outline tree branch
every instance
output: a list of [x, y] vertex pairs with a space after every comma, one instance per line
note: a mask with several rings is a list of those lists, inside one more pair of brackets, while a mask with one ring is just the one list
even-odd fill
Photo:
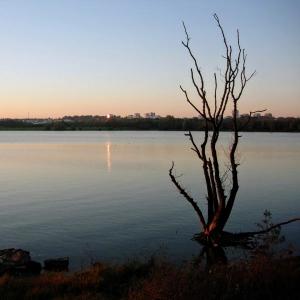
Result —
[[172, 165], [170, 169], [169, 170], [169, 175], [172, 181], [179, 191], [186, 199], [192, 206], [196, 212], [200, 220], [200, 222], [203, 228], [204, 231], [206, 227], [206, 223], [201, 210], [198, 205], [197, 202], [196, 203], [190, 195], [189, 197], [189, 195], [184, 188], [183, 189], [177, 180], [173, 173], [174, 166], [174, 162], [172, 162]]
[[238, 233], [235, 235], [246, 236], [251, 236], [260, 234], [264, 234], [269, 232], [276, 228], [280, 227], [284, 225], [286, 225], [293, 222], [300, 221], [300, 218], [293, 218], [287, 221], [282, 222], [275, 224], [264, 230], [257, 231], [245, 232]]
[[186, 100], [204, 119], [207, 119], [206, 115], [204, 115], [204, 113], [199, 110], [191, 101], [189, 98], [189, 97], [186, 90], [182, 88], [181, 84], [180, 87], [181, 91], [185, 94]]
[[195, 142], [192, 133], [191, 135], [191, 131], [189, 131], [189, 132], [184, 135], [187, 136], [188, 136], [193, 146], [193, 148], [191, 148], [197, 155], [199, 158], [199, 159], [203, 160], [203, 158], [198, 147]]
[[250, 111], [250, 113], [249, 113], [247, 121], [246, 120], [245, 124], [242, 124], [244, 125], [240, 127], [239, 130], [240, 131], [246, 128], [252, 118], [253, 114], [257, 113], [261, 113], [267, 111], [267, 109], [263, 109], [263, 110]]

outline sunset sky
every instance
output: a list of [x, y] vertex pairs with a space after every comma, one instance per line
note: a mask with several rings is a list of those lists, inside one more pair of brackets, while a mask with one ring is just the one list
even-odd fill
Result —
[[153, 111], [160, 115], [191, 116], [197, 115], [186, 103], [179, 87], [180, 83], [188, 89], [192, 89], [189, 74], [189, 69], [192, 63], [181, 43], [184, 33], [181, 22], [184, 20], [192, 37], [191, 46], [197, 56], [205, 76], [208, 88], [211, 87], [214, 72], [224, 65], [222, 39], [212, 15], [217, 13], [232, 44], [236, 45], [236, 27], [240, 30], [242, 46], [246, 48], [248, 55], [248, 71], [257, 70], [257, 74], [249, 84], [240, 104], [240, 112], [245, 113], [251, 110], [266, 108], [276, 116], [300, 116], [300, 0], [254, 0], [250, 1], [222, 0], [209, 1], [143, 0], [97, 0], [6, 1], [2, 0], [0, 4], [0, 97], [1, 101], [0, 118], [10, 117], [15, 118], [36, 117], [58, 117], [66, 115], [81, 115], [85, 114], [102, 115], [109, 113], [125, 115], [137, 112], [144, 113]]

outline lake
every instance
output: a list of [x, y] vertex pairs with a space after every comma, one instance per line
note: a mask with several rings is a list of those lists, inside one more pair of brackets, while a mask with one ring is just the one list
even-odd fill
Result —
[[[71, 261], [71, 268], [77, 269], [95, 260], [103, 260], [116, 262], [123, 261], [128, 258], [146, 256], [156, 253], [167, 253], [171, 259], [178, 260], [186, 259], [199, 253], [201, 247], [191, 240], [192, 235], [200, 231], [196, 215], [190, 206], [176, 190], [169, 178], [168, 169], [174, 160], [177, 174], [182, 174], [181, 182], [195, 198], [204, 210], [206, 206], [201, 163], [190, 149], [190, 144], [183, 132], [106, 131], [82, 132], [7, 132], [1, 131], [0, 139], [0, 248], [18, 247], [29, 250], [33, 258], [40, 261], [46, 258], [69, 256]], [[300, 133], [244, 133], [239, 145], [239, 160], [241, 164], [239, 168], [240, 188], [227, 230], [238, 231], [257, 229], [255, 223], [261, 221], [264, 209], [272, 211], [274, 223], [300, 215]], [[300, 223], [292, 223], [282, 229], [288, 243], [300, 249]], [[222, 133], [220, 152], [224, 167], [227, 162], [228, 144], [231, 140], [231, 133]], [[199, 141], [202, 133], [197, 132], [194, 137]]]

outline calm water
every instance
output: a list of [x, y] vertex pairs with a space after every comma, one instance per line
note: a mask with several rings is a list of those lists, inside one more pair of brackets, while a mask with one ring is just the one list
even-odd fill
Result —
[[[190, 240], [193, 234], [199, 231], [197, 218], [190, 206], [177, 192], [168, 177], [168, 169], [173, 159], [176, 164], [176, 170], [185, 186], [194, 196], [205, 211], [205, 196], [202, 183], [201, 167], [182, 132], [129, 132], [0, 132], [0, 248], [19, 247], [30, 250], [36, 260], [59, 256], [70, 256], [73, 269], [97, 259], [119, 261], [131, 257], [148, 255], [158, 251], [165, 251], [173, 258], [178, 260], [187, 258], [198, 253], [200, 249], [198, 245]], [[300, 215], [300, 134], [282, 133], [244, 133], [239, 148], [240, 174], [240, 189], [232, 217], [226, 229], [239, 231], [255, 229], [254, 223], [261, 220], [263, 211], [267, 209], [272, 210], [274, 222]], [[300, 224], [294, 223], [285, 227], [283, 231], [288, 241], [300, 248]], [[223, 163], [228, 162], [226, 153], [232, 136], [226, 132], [222, 140]]]

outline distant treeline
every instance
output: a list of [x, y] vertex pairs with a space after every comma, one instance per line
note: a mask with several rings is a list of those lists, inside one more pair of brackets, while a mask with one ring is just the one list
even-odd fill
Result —
[[[0, 130], [86, 130], [162, 130], [185, 131], [189, 130], [196, 131], [202, 131], [205, 124], [204, 120], [196, 118], [177, 118], [170, 116], [154, 119], [141, 118], [131, 119], [118, 117], [108, 118], [110, 119], [90, 116], [81, 116], [79, 117], [70, 117], [57, 120], [47, 120], [47, 122], [30, 122], [25, 120], [11, 119], [4, 119], [0, 120]], [[300, 118], [295, 118], [291, 117], [285, 118], [275, 118], [259, 117], [253, 118], [248, 122], [248, 117], [241, 117], [239, 120], [241, 131], [270, 132], [300, 132]], [[222, 131], [232, 131], [232, 118], [227, 118], [223, 120]]]

